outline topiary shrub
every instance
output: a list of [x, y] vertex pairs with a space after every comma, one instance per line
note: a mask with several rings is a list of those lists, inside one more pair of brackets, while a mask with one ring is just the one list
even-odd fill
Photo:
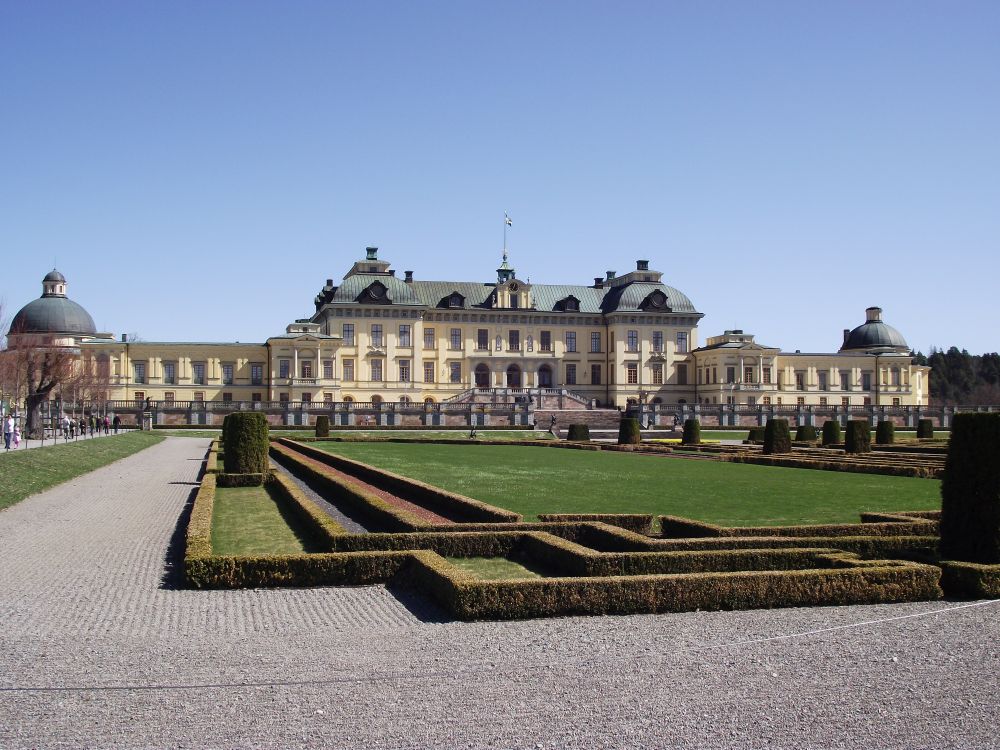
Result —
[[934, 439], [934, 427], [932, 419], [924, 418], [918, 419], [917, 432], [917, 439]]
[[878, 421], [876, 429], [876, 444], [891, 444], [894, 442], [895, 424], [891, 421], [885, 420], [887, 421]]
[[640, 425], [638, 420], [634, 418], [621, 418], [618, 439], [618, 444], [639, 444], [641, 439], [640, 430]]
[[841, 424], [836, 420], [828, 420], [823, 424], [822, 431], [822, 445], [825, 446], [841, 443], [842, 439]]
[[762, 442], [764, 439], [765, 427], [761, 426], [750, 427], [747, 440], [753, 442]]
[[682, 444], [694, 445], [700, 443], [700, 422], [696, 419], [686, 419], [683, 425]]
[[570, 424], [568, 428], [566, 440], [575, 441], [585, 442], [590, 440], [589, 427], [587, 424]]
[[851, 420], [847, 426], [845, 437], [845, 451], [848, 453], [862, 453], [871, 451], [871, 440], [870, 427], [867, 420]]
[[1000, 414], [968, 413], [955, 415], [951, 433], [944, 475], [941, 487], [942, 502], [940, 554], [943, 559], [986, 564], [1000, 564], [1000, 440]]
[[264, 414], [247, 412], [249, 413], [234, 413], [227, 416], [224, 425], [225, 446], [224, 453], [224, 465], [226, 473], [251, 474], [266, 474], [268, 470], [268, 424]]
[[815, 441], [817, 438], [817, 432], [815, 427], [811, 425], [798, 425], [796, 430], [795, 441]]
[[325, 415], [321, 415], [316, 417], [315, 432], [315, 436], [318, 438], [324, 438], [329, 437], [330, 431], [330, 423], [329, 416]]
[[784, 419], [770, 419], [765, 427], [763, 453], [770, 454], [787, 453], [791, 452], [791, 437], [788, 420]]

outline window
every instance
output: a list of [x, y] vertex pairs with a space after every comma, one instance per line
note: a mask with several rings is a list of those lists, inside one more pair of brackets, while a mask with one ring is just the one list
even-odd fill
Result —
[[652, 334], [652, 352], [663, 353], [663, 331], [654, 331]]
[[826, 406], [828, 405], [828, 401], [827, 397], [820, 397], [820, 406]]
[[657, 385], [663, 385], [663, 365], [658, 363], [651, 365], [652, 380], [652, 384]]
[[258, 392], [252, 393], [251, 398], [252, 402], [258, 403], [262, 401], [262, 393]]
[[205, 384], [205, 363], [201, 362], [197, 362], [192, 364], [193, 374], [193, 380], [194, 384]]
[[195, 391], [194, 394], [194, 401], [199, 402], [204, 402], [205, 398], [205, 392], [201, 391]]
[[590, 351], [593, 353], [599, 353], [601, 350], [601, 336], [600, 332], [591, 332], [591, 342]]
[[676, 349], [678, 353], [688, 353], [688, 332], [678, 332], [676, 335]]
[[328, 407], [332, 406], [333, 400], [333, 393], [323, 392], [323, 400], [324, 406]]
[[565, 372], [565, 381], [567, 385], [575, 385], [577, 381], [576, 380], [576, 364], [567, 364]]
[[762, 382], [765, 384], [772, 384], [772, 374], [771, 367], [763, 367], [762, 370]]
[[450, 328], [450, 349], [455, 350], [460, 350], [462, 347], [462, 332], [460, 328]]
[[686, 364], [676, 364], [677, 384], [680, 385], [688, 385], [688, 369]]
[[591, 364], [591, 383], [594, 385], [601, 385], [601, 364]]
[[378, 382], [383, 381], [383, 361], [380, 359], [373, 359], [370, 363], [371, 376], [370, 380]]
[[796, 401], [797, 405], [802, 406], [805, 402], [805, 398], [803, 397], [797, 397]]
[[771, 397], [767, 396], [763, 396], [765, 397], [762, 397], [762, 401], [763, 405], [768, 406], [772, 405], [771, 404]]
[[540, 331], [539, 350], [543, 352], [551, 352], [552, 348], [551, 331]]
[[892, 368], [890, 372], [890, 376], [891, 378], [890, 382], [892, 386], [900, 386], [900, 372], [899, 368]]
[[251, 365], [251, 385], [261, 385], [263, 380], [263, 365], [258, 363]]
[[301, 396], [301, 400], [303, 404], [310, 404], [312, 400], [311, 393], [303, 393]]
[[231, 403], [233, 399], [232, 398], [232, 392], [222, 392], [222, 399], [223, 403]]
[[626, 380], [627, 384], [638, 384], [638, 365], [634, 362], [626, 363]]
[[510, 330], [508, 334], [508, 350], [513, 351], [520, 351], [520, 332], [517, 330]]
[[744, 367], [744, 374], [743, 383], [755, 383], [754, 373], [754, 369], [751, 365], [750, 367]]
[[134, 399], [137, 404], [141, 404], [145, 398], [145, 391], [136, 391], [134, 394]]
[[841, 390], [850, 390], [850, 371], [842, 371], [839, 374], [840, 378]]
[[870, 391], [872, 387], [872, 377], [871, 373], [862, 373], [862, 391]]
[[346, 381], [355, 381], [355, 365], [353, 359], [345, 359], [342, 366], [343, 372], [343, 379]]
[[450, 383], [461, 383], [461, 363], [457, 362], [449, 362]]
[[289, 401], [289, 397], [287, 393], [283, 393], [279, 394], [279, 402], [283, 404], [287, 404]]
[[863, 400], [863, 405], [867, 406], [871, 405], [872, 402], [870, 397], [864, 397]]
[[841, 400], [841, 405], [846, 407], [850, 405], [850, 398], [848, 397], [842, 397]]
[[343, 344], [347, 346], [353, 346], [355, 343], [355, 326], [351, 323], [344, 323], [342, 329], [342, 334]]
[[423, 328], [423, 347], [426, 349], [435, 349], [435, 328]]
[[567, 352], [577, 352], [577, 343], [576, 332], [572, 331], [567, 331], [565, 335], [565, 339], [566, 349]]
[[135, 383], [146, 383], [146, 362], [133, 362], [133, 379]]
[[166, 391], [164, 394], [164, 401], [168, 404], [173, 404], [175, 400], [175, 392], [171, 391]]
[[300, 377], [305, 378], [313, 378], [313, 369], [311, 360], [304, 360], [300, 362]]
[[410, 380], [410, 360], [399, 360], [399, 381], [408, 383]]
[[489, 334], [488, 329], [477, 329], [477, 350], [489, 350]]
[[424, 379], [423, 377], [425, 383], [433, 383], [434, 379], [435, 367], [433, 362], [424, 362], [423, 367]]
[[372, 324], [371, 329], [371, 345], [375, 347], [381, 347], [384, 345], [383, 334], [383, 326], [380, 324]]
[[820, 372], [818, 375], [818, 380], [819, 390], [824, 391], [828, 391], [828, 373], [824, 372]]
[[173, 362], [168, 362], [163, 364], [164, 372], [164, 384], [176, 384], [176, 364]]
[[411, 326], [408, 324], [400, 324], [399, 329], [398, 346], [403, 347], [411, 347]]
[[234, 366], [231, 364], [222, 364], [222, 385], [232, 385], [233, 383]]
[[804, 373], [800, 372], [795, 372], [795, 386], [796, 390], [804, 390]]
[[279, 378], [288, 378], [290, 374], [291, 361], [287, 359], [279, 359]]
[[510, 309], [518, 309], [520, 306], [520, 295], [515, 293], [511, 293], [509, 299], [510, 297]]
[[735, 383], [736, 375], [735, 377], [736, 367], [726, 367], [726, 383], [730, 384]]
[[757, 401], [757, 400], [756, 396], [748, 396], [747, 401], [748, 406], [755, 406]]
[[892, 401], [892, 406], [896, 407], [900, 406], [900, 399], [898, 398], [893, 398]]
[[323, 360], [323, 375], [324, 379], [332, 379], [334, 376], [334, 368], [332, 360]]
[[638, 351], [638, 330], [629, 330], [627, 333], [627, 351], [632, 352]]

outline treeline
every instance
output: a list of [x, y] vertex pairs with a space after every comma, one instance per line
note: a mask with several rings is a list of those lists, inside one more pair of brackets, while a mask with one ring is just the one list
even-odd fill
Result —
[[972, 355], [967, 351], [952, 347], [945, 351], [932, 350], [928, 357], [917, 351], [914, 357], [917, 364], [930, 366], [930, 396], [932, 404], [951, 405], [1000, 405], [1000, 354], [995, 352], [981, 355]]

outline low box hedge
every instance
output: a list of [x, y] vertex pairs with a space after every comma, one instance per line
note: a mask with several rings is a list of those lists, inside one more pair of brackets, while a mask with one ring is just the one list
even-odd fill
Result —
[[942, 575], [941, 584], [946, 596], [961, 598], [984, 599], [993, 599], [1000, 598], [1000, 565], [989, 565], [976, 563], [946, 560], [936, 563], [942, 568]]
[[269, 475], [268, 473], [258, 473], [246, 474], [219, 472], [217, 475], [217, 486], [230, 488], [233, 487], [241, 487], [260, 486], [264, 485]]
[[795, 441], [802, 442], [811, 442], [817, 440], [817, 432], [815, 426], [803, 424], [797, 426], [795, 436]]
[[586, 424], [570, 424], [568, 428], [566, 439], [570, 441], [586, 442], [590, 440], [589, 426]]
[[583, 522], [602, 523], [626, 529], [639, 534], [648, 534], [652, 532], [653, 514], [561, 514], [538, 514], [539, 520], [543, 522]]
[[916, 437], [919, 439], [934, 439], [934, 424], [932, 419], [922, 418], [918, 420]]
[[824, 422], [822, 429], [822, 446], [836, 445], [842, 442], [842, 433], [839, 421], [835, 420], [828, 420]]
[[869, 423], [865, 420], [852, 420], [848, 422], [845, 437], [845, 453], [866, 453], [871, 451], [871, 436]]
[[876, 443], [880, 445], [890, 445], [894, 443], [895, 437], [895, 425], [892, 421], [884, 420], [878, 422], [876, 428]]
[[747, 440], [753, 443], [760, 443], [764, 441], [765, 437], [765, 426], [754, 426], [749, 429]]

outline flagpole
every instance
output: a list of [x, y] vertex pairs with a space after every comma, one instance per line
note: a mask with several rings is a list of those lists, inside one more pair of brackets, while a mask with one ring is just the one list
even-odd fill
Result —
[[506, 243], [507, 229], [508, 224], [507, 223], [507, 214], [505, 211], [505, 215], [503, 225], [503, 250], [505, 257], [506, 255], [507, 247]]

